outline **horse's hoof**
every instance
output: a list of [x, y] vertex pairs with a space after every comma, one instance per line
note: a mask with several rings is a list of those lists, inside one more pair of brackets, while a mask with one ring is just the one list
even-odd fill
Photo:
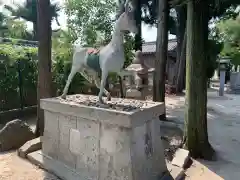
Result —
[[62, 100], [63, 99], [66, 99], [66, 95], [62, 94], [64, 95], [61, 95]]
[[107, 101], [111, 101], [111, 96], [108, 96], [107, 99]]
[[141, 92], [143, 89], [143, 87], [137, 87], [136, 89]]
[[99, 98], [99, 102], [100, 104], [104, 104], [104, 102], [102, 98]]

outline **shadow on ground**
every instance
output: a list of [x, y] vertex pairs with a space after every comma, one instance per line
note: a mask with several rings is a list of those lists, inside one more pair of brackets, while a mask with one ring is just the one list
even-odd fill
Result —
[[[239, 154], [240, 148], [240, 131], [239, 133], [240, 125], [240, 106], [238, 105], [240, 101], [240, 96], [230, 95], [227, 94], [223, 97], [218, 97], [216, 91], [210, 91], [208, 94], [208, 130], [209, 140], [212, 145], [217, 152], [218, 160], [214, 162], [205, 161], [201, 160], [194, 161], [194, 162], [191, 168], [186, 171], [187, 179], [200, 180], [208, 179], [212, 177], [212, 180], [219, 179], [232, 180], [239, 179], [240, 175], [239, 168], [240, 170], [240, 158]], [[184, 97], [166, 97], [167, 114], [171, 123], [183, 129], [184, 125]]]

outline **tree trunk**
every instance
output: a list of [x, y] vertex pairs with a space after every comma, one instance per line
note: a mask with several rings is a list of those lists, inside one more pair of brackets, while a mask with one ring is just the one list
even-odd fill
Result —
[[134, 2], [136, 8], [135, 13], [135, 15], [136, 25], [138, 29], [138, 33], [135, 36], [135, 48], [133, 48], [137, 51], [138, 50], [142, 50], [142, 34], [141, 21], [142, 23], [141, 18], [141, 13], [142, 15], [141, 8], [141, 4], [139, 0], [135, 0], [135, 4]]
[[[168, 1], [166, 0], [160, 0], [158, 6], [158, 13], [159, 11], [158, 20], [157, 34], [156, 55], [155, 68], [153, 90], [153, 101], [158, 101], [166, 103], [165, 102], [165, 89], [166, 71], [166, 67], [168, 48], [168, 24], [169, 12]], [[166, 120], [166, 111], [164, 108], [164, 114], [159, 118], [162, 120]]]
[[44, 98], [48, 98], [51, 97], [52, 91], [51, 87], [52, 83], [51, 70], [51, 28], [50, 7], [50, 0], [38, 0], [38, 30], [39, 34], [38, 35], [39, 39], [38, 58], [39, 58], [38, 63], [38, 108], [37, 112], [38, 114], [36, 131], [35, 133], [37, 137], [41, 135], [43, 135], [44, 127], [44, 115], [43, 110], [40, 109], [40, 99]]
[[122, 78], [121, 76], [118, 76], [120, 87], [120, 98], [125, 98], [124, 93], [123, 86], [123, 84], [122, 81], [123, 83]]
[[186, 5], [178, 7], [175, 8], [175, 9], [177, 13], [177, 54], [176, 71], [174, 85], [175, 83], [176, 87], [177, 92], [181, 92], [183, 90], [184, 86], [184, 81], [185, 75], [184, 71], [185, 67], [185, 62], [181, 62], [182, 60], [185, 61], [186, 57], [186, 39], [184, 43], [184, 40], [186, 28], [187, 10]]
[[176, 92], [181, 93], [184, 88], [184, 81], [185, 75], [184, 71], [185, 73], [186, 59], [186, 45], [187, 37], [187, 33], [185, 30], [184, 38], [181, 46], [182, 46], [180, 59], [179, 60], [179, 65], [177, 73], [176, 82]]
[[196, 158], [213, 159], [214, 151], [210, 144], [208, 140], [207, 125], [207, 79], [206, 66], [207, 50], [206, 52], [208, 37], [208, 9], [206, 1], [200, 1], [190, 0], [188, 3], [187, 26], [187, 42], [186, 75], [186, 82], [185, 123], [185, 133], [184, 131], [185, 147], [189, 150], [192, 157]]
[[38, 39], [38, 23], [37, 22], [33, 22], [33, 40], [37, 41]]

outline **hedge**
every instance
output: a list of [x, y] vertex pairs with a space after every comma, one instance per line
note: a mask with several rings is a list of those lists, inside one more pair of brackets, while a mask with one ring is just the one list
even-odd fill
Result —
[[[31, 47], [26, 47], [18, 46], [10, 44], [0, 44], [0, 111], [3, 111], [20, 108], [21, 104], [25, 107], [35, 105], [37, 104], [37, 81], [38, 71], [37, 48]], [[64, 87], [69, 73], [71, 68], [71, 61], [69, 61], [71, 54], [64, 55], [60, 53], [54, 53], [54, 60], [52, 66], [53, 95], [55, 96], [59, 95], [62, 91]], [[84, 91], [85, 83], [86, 83], [83, 77], [78, 73], [74, 78], [69, 89], [69, 93], [80, 93]], [[20, 93], [20, 87], [22, 90], [22, 98], [21, 100]]]

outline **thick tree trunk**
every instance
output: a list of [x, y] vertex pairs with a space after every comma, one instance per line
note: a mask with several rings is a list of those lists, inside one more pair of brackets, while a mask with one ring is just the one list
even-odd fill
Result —
[[[166, 75], [165, 77], [166, 71], [166, 67], [168, 48], [168, 24], [169, 12], [168, 1], [166, 0], [160, 0], [158, 6], [158, 13], [159, 11], [158, 20], [157, 36], [156, 55], [155, 68], [153, 90], [153, 100], [156, 101], [164, 102], [165, 104], [165, 85]], [[161, 116], [160, 117], [161, 120], [166, 120], [166, 111], [165, 109], [165, 113]]]
[[207, 85], [206, 66], [207, 50], [206, 52], [208, 37], [208, 12], [207, 3], [204, 1], [197, 1], [191, 0], [188, 2], [187, 27], [187, 48], [186, 71], [186, 84], [185, 125], [184, 140], [185, 138], [185, 147], [189, 150], [191, 155], [195, 158], [200, 158], [209, 159], [209, 160], [213, 158], [214, 152], [208, 140], [207, 125]]
[[51, 86], [52, 82], [51, 71], [51, 31], [50, 6], [50, 0], [38, 0], [38, 23], [39, 21], [38, 28], [39, 35], [38, 33], [39, 40], [38, 57], [39, 58], [38, 63], [38, 110], [37, 112], [38, 114], [36, 132], [35, 131], [37, 137], [43, 134], [44, 128], [44, 115], [43, 110], [40, 109], [40, 99], [44, 98], [48, 98], [51, 97], [52, 91]]

